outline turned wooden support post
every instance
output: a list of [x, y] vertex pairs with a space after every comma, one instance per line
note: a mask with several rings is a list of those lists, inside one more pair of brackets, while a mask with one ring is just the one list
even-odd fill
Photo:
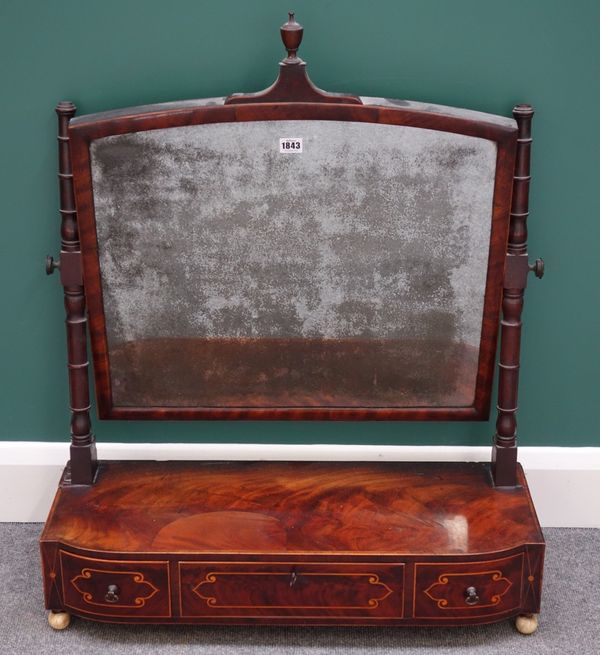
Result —
[[516, 413], [518, 406], [518, 392], [521, 328], [521, 317], [528, 271], [533, 270], [539, 278], [543, 273], [543, 261], [539, 259], [533, 267], [528, 265], [527, 242], [527, 219], [529, 211], [531, 124], [534, 111], [530, 105], [517, 105], [512, 112], [518, 126], [518, 138], [513, 188], [507, 256], [502, 305], [501, 338], [499, 367], [498, 410], [492, 460], [493, 479], [497, 486], [514, 486], [517, 482], [516, 472], [517, 458], [517, 428]]
[[77, 110], [72, 102], [60, 102], [56, 108], [58, 123], [59, 180], [61, 225], [61, 248], [60, 263], [55, 263], [50, 259], [48, 273], [58, 266], [61, 271], [61, 280], [64, 290], [64, 301], [66, 317], [71, 424], [70, 468], [72, 484], [91, 484], [96, 470], [96, 453], [95, 440], [91, 430], [89, 382], [88, 376], [87, 321], [84, 290], [81, 272], [81, 254], [74, 197], [72, 169], [69, 148], [68, 123]]

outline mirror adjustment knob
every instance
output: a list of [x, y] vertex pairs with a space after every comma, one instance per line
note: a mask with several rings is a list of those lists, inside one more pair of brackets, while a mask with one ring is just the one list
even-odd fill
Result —
[[60, 260], [55, 260], [51, 255], [46, 256], [45, 265], [46, 274], [49, 275], [53, 274], [56, 269], [60, 269]]
[[543, 258], [538, 258], [533, 264], [529, 264], [529, 271], [533, 272], [535, 276], [539, 279], [543, 278], [545, 265]]

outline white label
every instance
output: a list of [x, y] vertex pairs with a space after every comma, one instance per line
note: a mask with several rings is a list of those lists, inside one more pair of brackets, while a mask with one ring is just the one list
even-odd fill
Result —
[[303, 149], [302, 138], [280, 138], [279, 143], [279, 153], [302, 153]]

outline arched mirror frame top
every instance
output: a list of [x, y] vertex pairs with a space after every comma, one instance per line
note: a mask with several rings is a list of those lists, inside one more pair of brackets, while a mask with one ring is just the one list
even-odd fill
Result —
[[[517, 139], [516, 123], [511, 119], [465, 110], [405, 101], [360, 97], [357, 103], [292, 101], [284, 102], [243, 102], [244, 96], [232, 96], [235, 102], [217, 98], [169, 103], [112, 111], [75, 118], [70, 121], [69, 132], [87, 304], [89, 313], [98, 409], [101, 418], [138, 419], [178, 419], [237, 418], [241, 419], [436, 420], [487, 419], [489, 410], [504, 272]], [[496, 152], [487, 262], [480, 338], [472, 402], [455, 406], [429, 406], [421, 401], [413, 406], [399, 406], [392, 403], [361, 403], [360, 399], [322, 402], [313, 398], [284, 406], [259, 395], [252, 402], [244, 404], [238, 397], [228, 404], [212, 405], [203, 404], [179, 406], [156, 403], [120, 404], [115, 402], [114, 376], [112, 372], [101, 261], [102, 247], [97, 224], [98, 199], [94, 197], [93, 151], [96, 145], [126, 135], [139, 136], [193, 130], [195, 126], [233, 125], [242, 130], [254, 123], [289, 126], [291, 121], [303, 126], [310, 122], [315, 126], [347, 124], [349, 129], [364, 126], [366, 135], [371, 125], [411, 128], [424, 134], [461, 135], [494, 144]], [[145, 263], [152, 268], [152, 260]], [[297, 356], [306, 359], [306, 353]]]

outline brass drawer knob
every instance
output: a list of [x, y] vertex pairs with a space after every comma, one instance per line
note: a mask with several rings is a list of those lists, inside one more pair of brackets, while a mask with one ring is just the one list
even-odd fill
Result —
[[108, 586], [107, 591], [105, 595], [105, 601], [111, 603], [115, 603], [119, 601], [119, 590], [117, 585], [112, 584]]
[[472, 586], [467, 588], [465, 600], [466, 604], [471, 605], [476, 605], [479, 601], [479, 597], [477, 591], [475, 587]]

